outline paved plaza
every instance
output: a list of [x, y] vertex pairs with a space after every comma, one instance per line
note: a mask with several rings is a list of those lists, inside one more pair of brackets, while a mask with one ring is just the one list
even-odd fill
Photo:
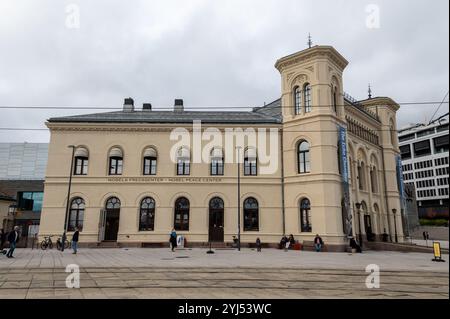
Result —
[[[208, 255], [205, 249], [193, 249], [179, 250], [173, 253], [166, 249], [131, 249], [81, 249], [78, 255], [72, 255], [70, 251], [17, 249], [14, 260], [0, 256], [0, 298], [264, 298], [449, 298], [448, 255], [444, 255], [445, 263], [432, 262], [432, 254], [367, 251], [362, 254], [332, 253], [320, 253], [300, 251], [286, 251], [267, 249], [260, 253], [250, 249], [236, 250], [215, 250], [216, 254]], [[65, 283], [66, 276], [65, 266], [76, 263], [80, 268], [80, 289], [67, 289]], [[378, 264], [381, 272], [379, 289], [368, 289], [365, 284], [368, 274], [365, 270], [368, 264]]]

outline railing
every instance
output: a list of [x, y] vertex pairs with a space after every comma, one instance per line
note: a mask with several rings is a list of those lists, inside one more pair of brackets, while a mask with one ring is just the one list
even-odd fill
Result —
[[344, 92], [343, 96], [345, 100], [355, 107], [362, 111], [362, 112], [366, 114], [372, 118], [378, 121], [379, 121], [379, 117], [374, 113], [366, 109], [364, 105], [362, 104], [356, 99], [350, 95], [348, 93]]

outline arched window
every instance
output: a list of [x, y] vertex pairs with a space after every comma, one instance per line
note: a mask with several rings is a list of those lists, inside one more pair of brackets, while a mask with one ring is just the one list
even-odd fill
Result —
[[301, 228], [301, 232], [312, 232], [311, 218], [310, 213], [310, 203], [309, 199], [305, 198], [301, 200], [300, 205], [300, 216]]
[[307, 173], [310, 172], [310, 162], [309, 143], [306, 141], [301, 141], [298, 145], [298, 150], [297, 148], [298, 156], [298, 160], [297, 158], [298, 164], [298, 172], [299, 174], [303, 173]]
[[360, 190], [365, 190], [366, 186], [365, 170], [365, 166], [364, 162], [360, 162], [358, 165], [358, 185]]
[[112, 197], [108, 199], [106, 203], [106, 209], [110, 209], [111, 210], [116, 209], [120, 209], [121, 205], [121, 204], [119, 199], [115, 197]]
[[211, 152], [211, 166], [210, 171], [211, 175], [224, 175], [224, 162], [223, 153], [221, 149], [219, 148], [214, 148]]
[[244, 202], [244, 231], [259, 231], [259, 207], [258, 202], [255, 198], [251, 197], [248, 197]]
[[157, 163], [157, 153], [155, 149], [150, 147], [145, 150], [143, 156], [143, 175], [156, 175]]
[[189, 229], [190, 203], [188, 199], [184, 197], [182, 197], [177, 199], [175, 203], [175, 207], [174, 226], [175, 230], [182, 231], [188, 231]]
[[395, 129], [395, 125], [391, 118], [389, 125], [390, 125], [390, 130], [391, 144], [394, 146], [398, 145], [397, 144], [397, 133]]
[[372, 168], [370, 172], [371, 184], [371, 189], [373, 193], [378, 193], [378, 176], [377, 169], [374, 165]]
[[123, 169], [123, 153], [121, 149], [116, 147], [110, 150], [109, 157], [109, 175], [122, 175]]
[[345, 198], [342, 198], [341, 203], [341, 213], [342, 219], [343, 233], [346, 234], [347, 234], [346, 219], [347, 214], [346, 211], [345, 202]]
[[150, 197], [146, 197], [141, 201], [140, 210], [139, 230], [142, 231], [153, 231], [154, 229], [155, 213], [155, 203], [154, 199]]
[[337, 114], [337, 105], [338, 101], [337, 96], [337, 87], [334, 87], [332, 90], [333, 106], [335, 114], [336, 112]]
[[85, 207], [85, 203], [83, 199], [78, 197], [72, 200], [70, 208], [69, 220], [68, 231], [74, 231], [76, 227], [77, 228], [81, 229], [83, 227], [83, 223]]
[[244, 175], [249, 176], [256, 176], [257, 174], [257, 153], [255, 148], [248, 148], [245, 150], [244, 157]]
[[75, 157], [74, 175], [87, 175], [88, 167], [88, 157], [89, 157], [87, 149], [82, 147], [78, 147], [80, 148], [77, 148], [74, 155]]
[[301, 114], [301, 101], [302, 95], [301, 88], [297, 86], [296, 86], [293, 91], [293, 98], [295, 110], [295, 115], [297, 115]]
[[177, 152], [177, 175], [190, 175], [190, 152], [188, 148], [186, 147], [181, 147]]
[[308, 83], [307, 82], [304, 86], [304, 95], [305, 111], [306, 113], [311, 112], [312, 107], [311, 90], [311, 85]]

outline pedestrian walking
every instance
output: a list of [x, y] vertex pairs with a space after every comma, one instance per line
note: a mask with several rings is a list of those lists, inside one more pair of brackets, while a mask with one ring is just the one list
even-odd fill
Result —
[[9, 258], [14, 258], [13, 254], [16, 247], [16, 245], [19, 240], [19, 227], [17, 226], [15, 226], [13, 231], [11, 231], [8, 235], [8, 242], [9, 240], [10, 247], [7, 254], [5, 255]]
[[314, 240], [314, 245], [316, 252], [320, 252], [324, 244], [322, 238], [318, 235], [320, 234], [316, 234], [316, 236]]
[[172, 233], [171, 231], [169, 242], [171, 247], [172, 252], [174, 252], [176, 247], [177, 247], [177, 235], [175, 229], [172, 229]]
[[78, 247], [79, 235], [79, 229], [77, 226], [75, 229], [74, 235], [73, 233], [72, 240], [71, 244], [72, 246], [73, 254], [77, 254]]
[[256, 240], [256, 244], [257, 252], [261, 252], [261, 246], [262, 244], [260, 239], [259, 236]]

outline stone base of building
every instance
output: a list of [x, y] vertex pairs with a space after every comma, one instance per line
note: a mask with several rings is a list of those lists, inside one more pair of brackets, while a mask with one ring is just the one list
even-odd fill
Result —
[[[79, 243], [79, 248], [167, 248], [167, 250], [170, 246], [168, 242], [83, 242]], [[325, 244], [321, 251], [326, 252], [347, 252], [347, 246], [338, 244]], [[212, 249], [236, 249], [235, 243], [230, 242], [216, 242], [211, 244]], [[291, 250], [315, 251], [313, 242], [306, 242], [306, 241], [298, 246], [291, 248]], [[184, 247], [185, 249], [194, 248], [210, 248], [210, 242], [189, 242]], [[279, 244], [275, 243], [262, 243], [262, 249], [281, 249]], [[255, 249], [256, 247], [255, 243], [241, 242], [241, 248], [247, 248]]]

